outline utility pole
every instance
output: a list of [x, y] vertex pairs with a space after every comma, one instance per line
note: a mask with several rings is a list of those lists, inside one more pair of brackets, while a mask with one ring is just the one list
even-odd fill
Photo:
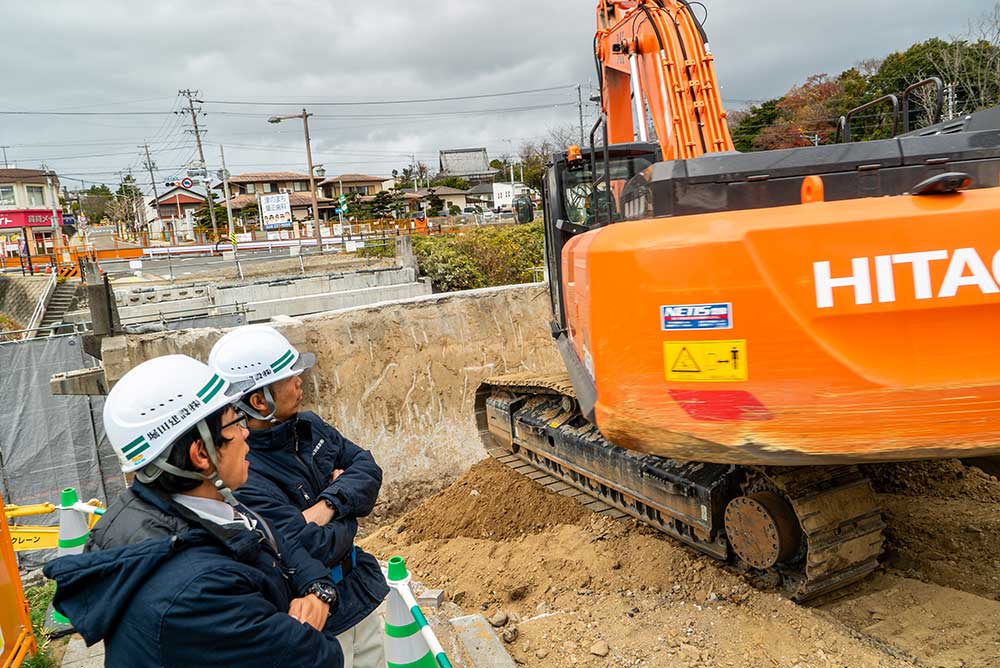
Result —
[[410, 154], [411, 160], [411, 174], [413, 181], [413, 192], [416, 193], [418, 189], [417, 184], [417, 170], [415, 154]]
[[44, 171], [51, 201], [51, 219], [53, 250], [53, 254], [56, 259], [56, 267], [59, 263], [59, 253], [61, 237], [61, 232], [58, 225], [58, 215], [57, 211], [58, 197], [58, 193], [53, 186], [52, 173], [47, 166], [43, 164], [42, 167]]
[[236, 264], [238, 276], [242, 280], [244, 276], [238, 259], [234, 225], [231, 206], [229, 185], [228, 182], [229, 174], [226, 167], [223, 147], [220, 143], [221, 175], [221, 179], [223, 182], [223, 189], [227, 212], [228, 228], [228, 232], [232, 245], [234, 263]]
[[311, 152], [311, 144], [308, 126], [308, 120], [309, 114], [304, 107], [302, 110], [302, 116], [307, 154], [307, 163], [309, 175], [310, 192], [312, 204], [313, 216], [314, 235], [319, 253], [323, 255], [322, 235], [320, 225], [320, 217], [318, 209], [318, 201], [316, 191], [314, 168]]
[[163, 218], [161, 213], [155, 174], [154, 173], [155, 165], [151, 159], [148, 144], [144, 144], [142, 148], [144, 148], [146, 159], [145, 166], [149, 172], [153, 189], [156, 215], [161, 225], [162, 230]]
[[577, 86], [578, 99], [579, 121], [580, 142], [580, 146], [584, 146], [584, 135], [583, 114], [582, 93], [580, 83]]
[[179, 95], [185, 96], [188, 100], [188, 112], [191, 116], [193, 127], [193, 132], [196, 139], [197, 148], [202, 169], [205, 170], [205, 185], [208, 208], [214, 237], [218, 240], [218, 231], [212, 195], [208, 177], [207, 167], [204, 156], [200, 132], [197, 121], [197, 113], [194, 107], [194, 100], [199, 91], [193, 91], [189, 89], [178, 91]]
[[229, 174], [226, 167], [224, 153], [224, 148], [220, 143], [220, 156], [222, 169], [221, 172], [222, 177], [225, 201], [227, 210], [228, 234], [233, 236], [234, 232], [234, 225], [231, 206], [229, 186], [228, 182]]
[[6, 151], [7, 148], [11, 148], [8, 146], [0, 146], [0, 149], [2, 149], [4, 165], [4, 169], [9, 168]]

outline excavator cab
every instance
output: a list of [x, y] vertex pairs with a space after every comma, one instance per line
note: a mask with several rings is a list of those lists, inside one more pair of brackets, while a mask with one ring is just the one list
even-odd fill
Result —
[[621, 196], [626, 184], [633, 178], [661, 159], [660, 146], [654, 143], [632, 143], [586, 149], [574, 146], [564, 153], [554, 154], [546, 173], [543, 200], [545, 219], [546, 258], [554, 319], [560, 326], [564, 326], [564, 314], [560, 294], [562, 279], [561, 259], [563, 246], [572, 237], [625, 219]]

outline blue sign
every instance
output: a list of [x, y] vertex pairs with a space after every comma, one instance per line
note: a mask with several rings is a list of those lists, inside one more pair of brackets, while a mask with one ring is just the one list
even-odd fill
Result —
[[74, 215], [65, 213], [62, 216], [62, 225], [66, 226], [67, 225], [72, 226], [76, 226], [76, 220]]
[[265, 223], [263, 226], [266, 231], [283, 230], [287, 229], [288, 230], [293, 229], [293, 225], [291, 221], [281, 221], [283, 222], [269, 223]]
[[663, 331], [688, 330], [707, 330], [728, 329], [732, 328], [732, 303], [712, 303], [710, 304], [667, 305], [661, 306], [661, 325]]

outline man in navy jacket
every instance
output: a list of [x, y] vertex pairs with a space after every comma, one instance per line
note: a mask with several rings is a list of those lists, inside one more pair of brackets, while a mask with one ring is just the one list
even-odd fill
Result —
[[382, 625], [375, 611], [389, 591], [376, 559], [354, 545], [358, 518], [368, 515], [375, 505], [382, 482], [382, 472], [370, 453], [356, 445], [312, 412], [300, 411], [302, 395], [300, 374], [316, 362], [311, 353], [299, 353], [279, 332], [268, 326], [256, 325], [234, 329], [217, 342], [208, 361], [217, 374], [235, 382], [249, 381], [253, 384], [238, 404], [249, 417], [250, 473], [247, 483], [236, 493], [241, 501], [258, 512], [288, 539], [300, 544], [315, 562], [329, 569], [338, 592], [338, 607], [327, 626], [337, 633], [348, 668], [385, 668]]
[[58, 585], [53, 605], [70, 619], [88, 645], [103, 639], [108, 668], [185, 668], [196, 666], [338, 668], [344, 664], [341, 650], [327, 619], [329, 610], [336, 607], [336, 590], [325, 568], [291, 568], [289, 561], [303, 562], [298, 545], [284, 543], [257, 514], [238, 503], [231, 492], [247, 480], [247, 431], [244, 418], [229, 404], [240, 392], [200, 362], [177, 354], [146, 361], [128, 373], [114, 386], [105, 403], [103, 423], [125, 472], [135, 472], [135, 483], [112, 504], [96, 526], [83, 554], [60, 557], [43, 569]]

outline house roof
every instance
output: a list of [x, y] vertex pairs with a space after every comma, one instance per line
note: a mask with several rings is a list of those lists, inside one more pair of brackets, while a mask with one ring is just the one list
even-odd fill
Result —
[[472, 195], [493, 195], [493, 183], [489, 182], [485, 182], [476, 185], [468, 190], [465, 194]]
[[328, 177], [321, 181], [319, 185], [324, 185], [341, 183], [378, 182], [380, 183], [391, 179], [391, 177], [377, 176], [362, 174], [344, 174], [340, 175]]
[[308, 174], [295, 172], [261, 172], [257, 173], [248, 173], [229, 176], [229, 183], [251, 183], [281, 181], [308, 180]]
[[451, 195], [465, 195], [467, 191], [447, 186], [431, 186], [433, 187], [419, 189], [417, 194], [429, 195], [432, 189], [438, 196]]
[[[241, 194], [230, 199], [230, 204], [233, 209], [242, 209], [248, 206], [256, 205], [257, 201], [257, 196], [253, 194]], [[296, 193], [289, 193], [290, 205], [292, 208], [296, 208], [312, 206], [312, 200], [309, 192], [300, 192]], [[336, 201], [331, 198], [317, 196], [317, 202], [320, 206]]]
[[205, 196], [193, 190], [185, 188], [181, 186], [174, 186], [165, 192], [160, 194], [158, 200], [161, 205], [171, 204], [175, 203], [176, 198], [180, 197], [180, 204], [189, 203], [193, 200], [199, 202], [204, 202]]
[[491, 169], [485, 148], [468, 148], [466, 149], [448, 149], [439, 151], [440, 173], [457, 176], [489, 174], [495, 173], [499, 170]]
[[[35, 183], [45, 183], [46, 172], [42, 170], [13, 168], [0, 169], [0, 181], [25, 181]], [[55, 178], [58, 182], [58, 177]]]

